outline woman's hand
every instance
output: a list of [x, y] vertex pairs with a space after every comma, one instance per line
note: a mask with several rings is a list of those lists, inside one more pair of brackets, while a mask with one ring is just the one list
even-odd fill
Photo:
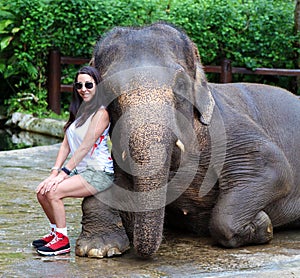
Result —
[[46, 193], [45, 192], [46, 187], [51, 180], [52, 180], [58, 175], [58, 171], [57, 173], [51, 173], [51, 175], [40, 183], [37, 187], [36, 189], [36, 193], [40, 193], [39, 192], [42, 194]]
[[67, 175], [63, 172], [59, 173], [61, 174], [52, 174], [47, 178], [39, 184], [36, 190], [36, 193], [40, 193], [43, 195], [50, 191], [52, 189], [55, 191], [59, 183], [60, 183], [65, 179], [69, 177], [68, 175]]

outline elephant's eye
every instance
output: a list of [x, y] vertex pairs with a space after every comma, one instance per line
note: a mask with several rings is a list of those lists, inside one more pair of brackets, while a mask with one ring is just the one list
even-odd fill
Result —
[[191, 92], [192, 86], [192, 82], [189, 76], [185, 72], [182, 68], [182, 71], [179, 71], [176, 76], [173, 88], [173, 91], [177, 101], [177, 105], [179, 106], [186, 105], [189, 101], [190, 100], [191, 102], [192, 90]]
[[186, 83], [184, 79], [182, 78], [178, 78], [176, 81], [176, 83], [174, 87], [174, 91], [178, 94], [183, 93], [186, 89]]
[[186, 100], [185, 96], [180, 93], [176, 93], [175, 91], [175, 95], [177, 102], [180, 102], [178, 103], [182, 102], [186, 101]]
[[186, 101], [187, 98], [189, 94], [188, 87], [187, 83], [186, 83], [185, 79], [181, 78], [180, 78], [176, 80], [176, 83], [173, 89], [174, 93], [175, 96], [178, 102], [182, 102]]

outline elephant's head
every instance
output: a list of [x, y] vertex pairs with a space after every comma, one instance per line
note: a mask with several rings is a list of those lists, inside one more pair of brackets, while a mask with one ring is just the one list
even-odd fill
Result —
[[[165, 205], [181, 193], [187, 182], [190, 170], [189, 166], [181, 167], [187, 153], [191, 158], [195, 153], [196, 160], [199, 150], [194, 129], [195, 120], [203, 126], [209, 125], [214, 107], [214, 101], [208, 87], [207, 83], [200, 61], [197, 48], [183, 32], [167, 24], [158, 23], [144, 28], [115, 28], [98, 41], [95, 48], [93, 57], [94, 65], [99, 70], [103, 80], [101, 88], [106, 97], [111, 115], [113, 155], [116, 165], [116, 183], [127, 190], [121, 197], [127, 200], [132, 199], [125, 209], [134, 212], [133, 240], [137, 253], [142, 256], [151, 256], [159, 247], [162, 237]], [[178, 174], [180, 166], [182, 171]]]

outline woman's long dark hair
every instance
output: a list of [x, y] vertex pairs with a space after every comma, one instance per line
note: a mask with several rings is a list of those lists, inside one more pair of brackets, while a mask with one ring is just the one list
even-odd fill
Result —
[[96, 95], [89, 102], [85, 103], [75, 87], [75, 84], [78, 80], [78, 76], [81, 74], [86, 74], [90, 76], [94, 79], [96, 86], [100, 83], [101, 79], [99, 73], [97, 69], [91, 66], [83, 66], [77, 73], [74, 80], [73, 86], [73, 90], [72, 99], [69, 108], [69, 118], [67, 122], [64, 127], [64, 131], [77, 119], [76, 127], [80, 126], [94, 113], [99, 109], [101, 105], [99, 96], [97, 96], [97, 88], [96, 91]]

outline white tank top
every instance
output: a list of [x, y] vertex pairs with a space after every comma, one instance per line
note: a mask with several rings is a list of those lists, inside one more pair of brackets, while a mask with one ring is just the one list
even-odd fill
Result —
[[[76, 169], [78, 173], [84, 171], [87, 167], [91, 167], [97, 170], [113, 173], [114, 172], [113, 167], [113, 163], [109, 149], [107, 144], [108, 134], [110, 124], [103, 133], [97, 140], [94, 145], [88, 153], [82, 160], [82, 161], [77, 164]], [[81, 127], [76, 127], [77, 119], [70, 125], [66, 131], [66, 133], [72, 156], [74, 153], [81, 144], [86, 134], [88, 128], [90, 124], [92, 118], [94, 114], [92, 114]]]

